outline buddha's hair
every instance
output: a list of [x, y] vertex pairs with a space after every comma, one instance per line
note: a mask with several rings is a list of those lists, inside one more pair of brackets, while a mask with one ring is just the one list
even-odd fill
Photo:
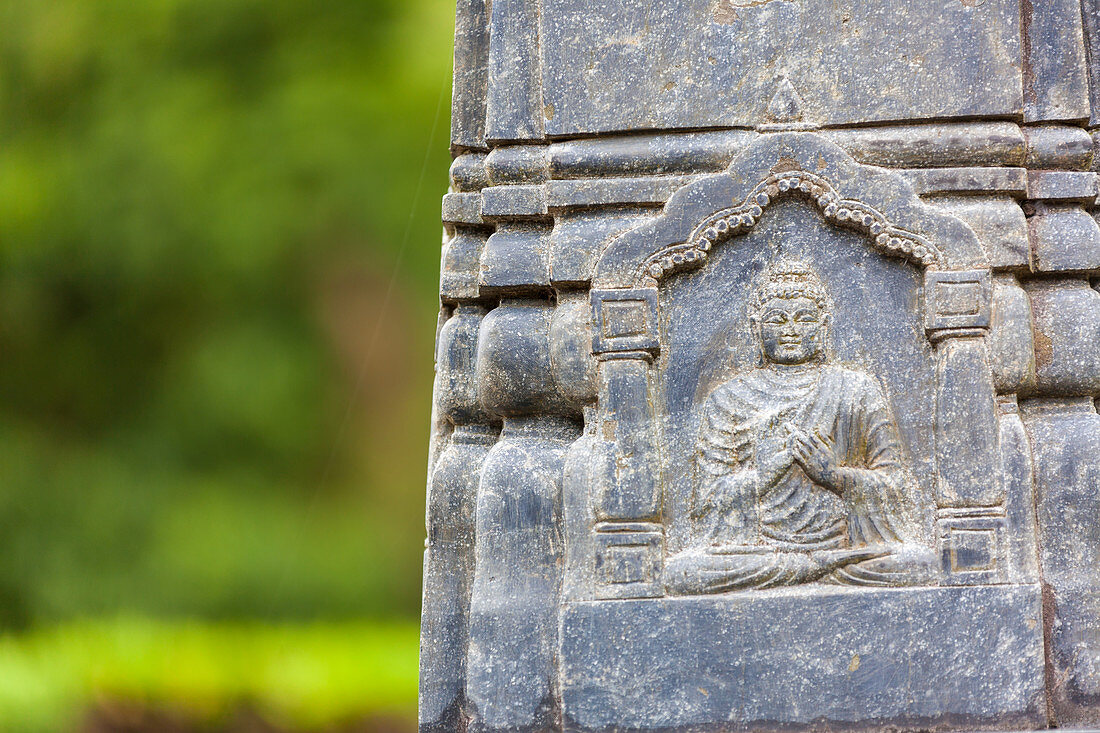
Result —
[[759, 316], [765, 304], [773, 298], [790, 299], [805, 297], [814, 301], [824, 314], [831, 311], [829, 296], [824, 284], [813, 270], [801, 262], [793, 261], [782, 261], [764, 271], [759, 280], [752, 303], [753, 315]]

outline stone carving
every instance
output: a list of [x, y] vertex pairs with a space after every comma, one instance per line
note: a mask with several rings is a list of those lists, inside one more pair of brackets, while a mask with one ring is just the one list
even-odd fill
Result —
[[446, 732], [943, 731], [1100, 727], [1100, 501], [1100, 228], [1100, 0], [949, 0], [919, 4], [897, 0], [666, 0], [649, 4], [459, 0], [456, 32], [451, 191], [446, 193], [421, 649], [421, 730]]
[[807, 171], [794, 170], [769, 176], [758, 184], [746, 198], [736, 206], [720, 211], [700, 224], [685, 243], [665, 248], [651, 256], [638, 271], [637, 282], [647, 277], [657, 280], [674, 271], [701, 264], [714, 244], [736, 234], [740, 234], [752, 228], [769, 205], [781, 195], [798, 193], [812, 198], [826, 219], [871, 235], [876, 246], [884, 251], [900, 255], [926, 266], [938, 264], [943, 258], [936, 246], [920, 235], [891, 224], [881, 212], [861, 201], [843, 198], [826, 179]]
[[672, 592], [697, 593], [798, 584], [815, 581], [872, 586], [907, 585], [931, 577], [931, 551], [917, 541], [921, 534], [911, 470], [885, 397], [872, 375], [831, 363], [825, 346], [831, 314], [826, 290], [814, 271], [799, 263], [781, 263], [766, 274], [757, 291], [751, 325], [760, 349], [761, 365], [720, 385], [709, 395], [703, 408], [697, 448], [697, 486], [691, 513], [696, 525], [694, 545], [667, 563], [666, 584]]

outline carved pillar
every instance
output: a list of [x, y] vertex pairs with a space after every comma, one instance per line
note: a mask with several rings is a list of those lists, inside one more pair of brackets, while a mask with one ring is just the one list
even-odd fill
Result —
[[1062, 727], [1100, 724], [1100, 637], [1097, 633], [1097, 621], [1100, 617], [1100, 572], [1095, 558], [1100, 539], [1100, 423], [1093, 400], [1100, 391], [1100, 294], [1089, 288], [1085, 277], [1033, 280], [1025, 284], [1031, 303], [1036, 351], [1036, 374], [1020, 409], [1033, 446], [1036, 482], [1038, 535], [1044, 593], [1049, 684], [1055, 722]]
[[1047, 610], [1046, 633], [1050, 691], [1056, 723], [1069, 727], [1100, 724], [1097, 707], [1100, 702], [1100, 645], [1095, 622], [1100, 616], [1100, 577], [1093, 548], [1100, 546], [1100, 493], [1095, 489], [1100, 483], [1100, 418], [1090, 397], [1031, 399], [1023, 404], [1024, 417], [1034, 448], [1044, 600]]
[[1013, 275], [994, 276], [992, 314], [989, 342], [994, 384], [998, 393], [1000, 470], [1005, 499], [1008, 580], [1018, 583], [1034, 583], [1039, 577], [1036, 535], [1034, 483], [1031, 446], [1019, 414], [1017, 392], [1034, 383], [1034, 353], [1031, 329], [1031, 310], [1027, 296]]
[[478, 404], [474, 363], [479, 327], [486, 311], [481, 305], [459, 305], [440, 330], [437, 360], [438, 412], [454, 426], [448, 442], [436, 460], [429, 486], [421, 636], [420, 731], [453, 730], [463, 716], [468, 618], [474, 556], [474, 510], [482, 463], [497, 439], [498, 429]]
[[591, 324], [588, 291], [559, 291], [558, 302], [551, 324], [550, 341], [554, 380], [560, 393], [573, 405], [583, 410], [584, 432], [569, 448], [564, 463], [562, 493], [563, 497], [564, 561], [562, 600], [584, 600], [592, 598], [592, 572], [595, 562], [595, 549], [592, 533], [594, 511], [591, 490], [592, 465], [596, 458], [597, 429], [598, 425], [596, 406], [596, 363], [591, 353]]
[[597, 376], [600, 399], [597, 417], [599, 428], [592, 479], [595, 498], [595, 592], [598, 598], [632, 598], [662, 595], [660, 580], [663, 545], [660, 446], [654, 404], [653, 361], [660, 344], [657, 335], [657, 288], [592, 291], [594, 335], [593, 350], [599, 360]]
[[935, 419], [937, 531], [945, 583], [956, 585], [982, 584], [1007, 581], [1004, 493], [998, 458], [998, 414], [986, 335], [990, 322], [992, 280], [988, 270], [952, 271], [929, 270], [926, 274], [926, 330], [936, 349], [937, 383]]
[[563, 471], [563, 514], [565, 565], [563, 574], [562, 599], [566, 601], [590, 600], [595, 597], [594, 569], [596, 562], [596, 547], [593, 529], [595, 512], [593, 498], [590, 492], [593, 485], [593, 465], [598, 457], [598, 409], [593, 405], [586, 405], [583, 409], [584, 428], [581, 437], [572, 444], [566, 456]]
[[549, 337], [553, 308], [549, 302], [533, 299], [506, 299], [485, 318], [479, 335], [477, 363], [478, 387], [483, 408], [504, 420], [500, 441], [491, 449], [482, 469], [476, 509], [476, 552], [471, 612], [467, 683], [473, 727], [479, 730], [543, 729], [549, 727], [554, 713], [554, 655], [561, 576], [561, 480], [566, 451], [581, 432], [569, 406], [559, 396], [551, 374]]

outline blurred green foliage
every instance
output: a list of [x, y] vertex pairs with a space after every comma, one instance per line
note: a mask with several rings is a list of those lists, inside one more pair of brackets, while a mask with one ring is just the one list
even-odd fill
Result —
[[419, 600], [424, 491], [439, 250], [438, 200], [446, 185], [452, 2], [443, 0], [9, 0], [0, 4], [0, 528], [0, 627], [12, 629], [90, 615], [299, 620], [361, 616], [416, 616]]
[[234, 720], [245, 707], [264, 720], [283, 729], [319, 730], [370, 718], [415, 719], [418, 629], [415, 623], [387, 624], [351, 623], [308, 625], [175, 625], [123, 618], [106, 621], [69, 623], [19, 637], [0, 636], [0, 727], [8, 733], [42, 733], [77, 729], [97, 707], [121, 707], [122, 717], [138, 704], [144, 709], [171, 712], [192, 727], [203, 730], [235, 728]]

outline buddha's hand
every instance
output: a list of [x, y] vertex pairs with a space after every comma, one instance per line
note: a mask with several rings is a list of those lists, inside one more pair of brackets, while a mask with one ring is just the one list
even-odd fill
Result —
[[762, 440], [760, 445], [755, 449], [755, 462], [760, 488], [773, 486], [784, 476], [794, 463], [794, 458], [790, 448], [782, 441]]
[[836, 456], [835, 445], [832, 441], [819, 433], [810, 435], [797, 428], [792, 428], [789, 440], [789, 448], [794, 460], [812, 481], [839, 495], [841, 494], [841, 488], [838, 481], [840, 464]]

